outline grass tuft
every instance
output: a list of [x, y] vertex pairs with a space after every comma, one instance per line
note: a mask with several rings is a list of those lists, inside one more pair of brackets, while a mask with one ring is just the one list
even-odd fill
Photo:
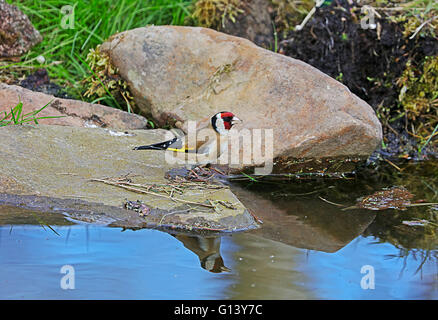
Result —
[[[16, 1], [6, 0], [11, 4], [16, 5], [27, 15], [32, 23], [43, 37], [43, 41], [22, 57], [20, 61], [0, 65], [0, 77], [8, 72], [14, 78], [30, 73], [39, 68], [46, 68], [51, 79], [59, 85], [66, 87], [68, 94], [74, 98], [90, 102], [93, 98], [84, 96], [85, 92], [81, 81], [92, 74], [85, 62], [89, 51], [106, 40], [113, 34], [127, 30], [154, 24], [159, 25], [183, 25], [186, 17], [190, 15], [188, 8], [193, 0], [150, 0], [146, 1], [128, 0], [113, 1], [109, 0], [88, 0], [73, 2], [66, 0], [26, 0]], [[66, 16], [71, 10], [62, 11], [63, 6], [70, 6], [74, 8], [74, 24], [70, 24]], [[37, 56], [43, 56], [45, 60], [44, 64], [38, 64]], [[113, 101], [109, 96], [106, 101]], [[73, 28], [62, 28], [68, 26]]]
[[38, 120], [44, 119], [57, 118], [66, 117], [64, 116], [41, 116], [37, 117], [38, 114], [48, 106], [51, 102], [51, 101], [41, 108], [25, 114], [23, 112], [23, 105], [21, 101], [7, 114], [5, 110], [2, 117], [0, 113], [0, 128], [8, 125], [19, 125], [30, 122], [35, 122], [33, 123], [38, 124]]

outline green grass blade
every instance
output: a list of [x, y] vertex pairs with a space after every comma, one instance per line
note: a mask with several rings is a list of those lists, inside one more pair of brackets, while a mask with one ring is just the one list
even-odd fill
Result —
[[37, 110], [32, 111], [24, 115], [26, 117], [30, 115], [33, 115], [34, 116], [39, 113], [43, 110], [53, 102], [53, 100], [50, 101], [45, 105], [41, 108]]
[[104, 89], [110, 98], [112, 99], [119, 109], [123, 109], [114, 97], [110, 92], [103, 82], [102, 82], [100, 78], [91, 68], [86, 61], [85, 61], [78, 55], [77, 54], [78, 59], [82, 60], [83, 65], [84, 63], [96, 78]]
[[427, 140], [420, 149], [420, 154], [422, 151], [428, 144], [434, 136], [438, 129], [438, 124], [437, 124], [434, 129], [432, 133]]
[[48, 116], [40, 117], [25, 119], [20, 123], [23, 123], [32, 122], [32, 121], [36, 123], [37, 125], [38, 123], [37, 119], [38, 120], [47, 119], [53, 119], [57, 118], [68, 117], [65, 115], [61, 115], [63, 116]]
[[248, 178], [254, 182], [258, 182], [259, 181], [255, 178], [243, 172], [241, 172], [244, 176]]
[[12, 108], [11, 109], [11, 113], [10, 111], [11, 118], [14, 124], [17, 124], [18, 123], [16, 118], [15, 117], [15, 111], [14, 111], [16, 107]]

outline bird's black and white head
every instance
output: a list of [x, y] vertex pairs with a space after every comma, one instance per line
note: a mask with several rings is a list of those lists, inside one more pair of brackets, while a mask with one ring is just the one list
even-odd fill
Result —
[[233, 125], [242, 121], [238, 118], [231, 112], [226, 111], [222, 111], [214, 115], [211, 119], [211, 123], [213, 128], [218, 134], [222, 135], [226, 135], [232, 127]]

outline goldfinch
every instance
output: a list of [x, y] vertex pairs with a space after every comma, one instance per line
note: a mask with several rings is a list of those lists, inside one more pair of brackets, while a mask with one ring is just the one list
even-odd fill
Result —
[[[225, 111], [221, 111], [212, 116], [208, 127], [210, 131], [212, 130], [213, 134], [205, 134], [205, 132], [200, 135], [208, 140], [196, 139], [195, 143], [188, 140], [189, 134], [181, 137], [177, 137], [163, 142], [147, 145], [135, 147], [134, 150], [165, 150], [177, 152], [191, 153], [195, 153], [203, 156], [207, 161], [217, 159], [225, 151], [228, 146], [228, 137], [230, 129], [237, 123], [243, 122], [231, 112]], [[199, 138], [200, 129], [195, 136]]]

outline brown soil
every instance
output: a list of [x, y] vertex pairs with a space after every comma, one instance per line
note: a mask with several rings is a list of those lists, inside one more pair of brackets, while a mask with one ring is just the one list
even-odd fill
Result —
[[[438, 41], [431, 37], [418, 36], [411, 40], [403, 36], [403, 25], [391, 22], [383, 16], [381, 18], [375, 17], [375, 23], [381, 25], [377, 29], [362, 29], [360, 22], [360, 7], [345, 0], [335, 0], [330, 5], [319, 8], [301, 31], [291, 31], [279, 44], [279, 52], [306, 62], [345, 84], [350, 90], [368, 103], [376, 110], [382, 105], [396, 111], [397, 109], [399, 90], [396, 81], [401, 75], [409, 59], [418, 64], [427, 56], [433, 56], [438, 54]], [[423, 158], [428, 155], [437, 155], [431, 150], [425, 150], [419, 156], [416, 148], [417, 141], [405, 131], [406, 121], [403, 117], [391, 124], [391, 129], [384, 126], [384, 133], [387, 149], [381, 153], [383, 157], [407, 154], [412, 158]]]
[[49, 77], [48, 73], [46, 69], [38, 69], [33, 73], [29, 75], [23, 80], [22, 79], [19, 83], [20, 86], [33, 91], [41, 92], [52, 95], [56, 97], [63, 98], [69, 98], [68, 96], [61, 87], [51, 81]]

